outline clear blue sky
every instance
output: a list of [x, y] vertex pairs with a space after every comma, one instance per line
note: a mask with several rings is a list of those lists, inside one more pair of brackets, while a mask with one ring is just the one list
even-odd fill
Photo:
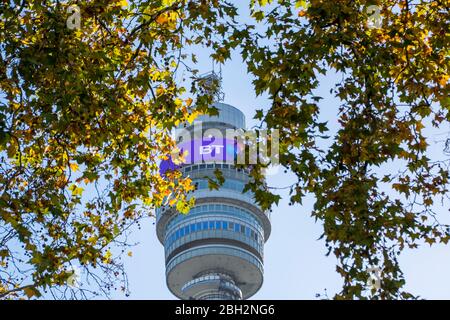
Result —
[[[315, 295], [326, 289], [330, 298], [340, 290], [342, 280], [335, 271], [336, 260], [333, 255], [325, 257], [326, 252], [324, 242], [317, 240], [321, 234], [322, 228], [320, 222], [316, 224], [310, 215], [314, 202], [313, 196], [307, 196], [302, 205], [288, 206], [287, 194], [280, 193], [283, 197], [278, 207], [274, 208], [272, 215], [272, 234], [265, 247], [265, 277], [262, 289], [251, 299], [315, 299]], [[133, 257], [125, 257], [131, 293], [129, 299], [176, 299], [166, 287], [163, 246], [158, 241], [155, 232], [154, 219], [145, 219], [140, 230], [135, 230], [130, 242], [136, 241], [140, 244], [133, 248]], [[406, 277], [407, 284], [406, 289], [412, 293], [429, 299], [433, 298], [450, 299], [450, 247], [439, 245], [431, 247], [423, 245], [415, 250], [405, 250], [399, 260]], [[237, 107], [245, 113], [248, 127], [254, 124], [252, 119], [256, 109], [269, 108], [270, 102], [264, 97], [255, 97], [251, 83], [252, 79], [247, 73], [246, 67], [237, 52], [222, 68], [225, 102]], [[336, 113], [340, 102], [328, 94], [330, 87], [338, 80], [335, 75], [331, 74], [323, 79], [317, 94], [326, 98], [321, 101], [321, 117], [328, 122], [333, 131], [337, 129]], [[448, 127], [428, 133], [437, 144], [431, 146], [429, 157], [433, 159], [442, 158], [442, 133], [448, 132]], [[287, 186], [293, 177], [280, 171], [277, 175], [270, 177], [269, 181], [272, 186]], [[195, 53], [199, 56], [199, 70], [204, 73], [211, 70], [211, 61], [203, 50]], [[448, 210], [436, 208], [443, 222], [450, 223]], [[247, 1], [241, 1], [239, 6], [245, 16]], [[125, 298], [122, 293], [114, 293], [113, 298]]]

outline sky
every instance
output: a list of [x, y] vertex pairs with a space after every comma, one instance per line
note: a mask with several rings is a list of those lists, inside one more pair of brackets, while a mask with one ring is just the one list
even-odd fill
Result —
[[[324, 240], [318, 240], [323, 230], [320, 221], [316, 223], [310, 216], [315, 200], [310, 194], [305, 197], [302, 205], [289, 206], [287, 192], [284, 192], [278, 206], [273, 208], [272, 217], [272, 233], [265, 246], [264, 261], [264, 281], [262, 289], [250, 299], [318, 299], [318, 294], [332, 298], [334, 294], [341, 290], [342, 280], [335, 270], [337, 259], [332, 255], [325, 257], [326, 250]], [[148, 218], [141, 225], [141, 229], [135, 229], [129, 241], [139, 243], [132, 249], [133, 255], [125, 258], [125, 265], [128, 276], [131, 293], [128, 299], [177, 299], [167, 289], [165, 279], [164, 250], [157, 238], [153, 218]], [[423, 245], [415, 250], [405, 250], [401, 255], [399, 260], [406, 279], [406, 290], [425, 299], [450, 299], [450, 248], [443, 245]], [[252, 79], [238, 53], [235, 52], [222, 68], [223, 83], [222, 87], [225, 94], [224, 102], [239, 108], [245, 114], [248, 128], [255, 124], [253, 117], [256, 109], [267, 109], [271, 104], [265, 96], [255, 97], [252, 85]], [[331, 73], [322, 78], [317, 94], [326, 98], [320, 101], [321, 120], [326, 121], [333, 132], [337, 127], [337, 109], [340, 102], [329, 94], [330, 87], [340, 79]], [[429, 132], [436, 144], [430, 147], [430, 158], [442, 158], [442, 132], [448, 132], [448, 128], [441, 128], [443, 131]], [[269, 185], [281, 187], [288, 185], [293, 176], [281, 172], [268, 178]], [[206, 50], [200, 50], [197, 54], [199, 62], [198, 68], [202, 74], [211, 70], [211, 61]], [[442, 222], [450, 222], [448, 211], [438, 209]], [[235, 2], [245, 17], [248, 12], [245, 6], [247, 1]], [[111, 296], [116, 299], [126, 298], [122, 293], [118, 292]], [[390, 168], [396, 170], [401, 168]]]
[[[341, 278], [335, 271], [336, 259], [332, 254], [326, 258], [325, 242], [318, 239], [322, 232], [321, 222], [316, 223], [310, 216], [314, 202], [313, 196], [306, 196], [302, 205], [289, 206], [286, 194], [281, 193], [282, 199], [272, 212], [272, 233], [265, 246], [264, 260], [264, 283], [261, 290], [250, 299], [317, 299], [316, 294], [332, 296], [339, 291], [342, 284]], [[130, 299], [176, 299], [166, 287], [165, 278], [164, 251], [156, 236], [154, 218], [149, 218], [144, 221], [140, 230], [135, 230], [130, 242], [136, 241], [140, 244], [133, 248], [133, 256], [125, 258], [131, 292]], [[450, 256], [449, 247], [439, 245], [431, 247], [424, 245], [415, 250], [405, 250], [400, 257], [400, 263], [407, 281], [406, 289], [412, 293], [428, 299], [450, 299]], [[251, 78], [247, 73], [244, 65], [237, 53], [222, 69], [225, 98], [224, 102], [239, 108], [246, 115], [247, 127], [251, 127], [255, 109], [269, 106], [269, 101], [263, 97], [255, 97], [251, 83]], [[328, 120], [331, 128], [336, 122], [335, 112], [340, 102], [328, 96], [321, 103], [323, 119]], [[269, 185], [281, 187], [289, 184], [290, 175], [281, 172], [269, 178]], [[327, 96], [333, 77], [324, 77], [320, 90], [321, 95]], [[119, 294], [113, 298], [124, 298]]]
[[[316, 223], [310, 216], [315, 200], [310, 194], [305, 197], [302, 205], [289, 206], [287, 193], [281, 193], [282, 199], [278, 205], [272, 209], [272, 233], [265, 246], [264, 261], [264, 281], [262, 289], [250, 299], [319, 299], [318, 294], [332, 298], [334, 294], [341, 290], [342, 280], [335, 270], [337, 260], [332, 254], [326, 258], [325, 242], [318, 239], [323, 231], [320, 221]], [[130, 240], [140, 243], [132, 249], [134, 256], [125, 258], [125, 262], [131, 292], [130, 299], [176, 299], [166, 287], [165, 278], [164, 251], [156, 236], [154, 219], [150, 218], [141, 224], [141, 230], [135, 230]], [[450, 248], [443, 245], [423, 245], [415, 250], [405, 250], [401, 255], [399, 260], [406, 279], [406, 290], [423, 298], [430, 299], [450, 299]], [[265, 96], [255, 97], [252, 85], [252, 79], [238, 53], [234, 53], [222, 68], [223, 83], [222, 87], [225, 94], [224, 102], [239, 108], [245, 114], [248, 128], [257, 123], [252, 120], [256, 109], [267, 109], [271, 103]], [[322, 120], [327, 121], [332, 131], [337, 129], [337, 109], [340, 102], [329, 94], [329, 89], [338, 79], [331, 73], [321, 79], [321, 85], [316, 94], [325, 97], [320, 103]], [[269, 185], [281, 187], [288, 185], [293, 176], [281, 172], [268, 178]], [[442, 158], [442, 132], [430, 132], [437, 144], [429, 148], [434, 157]], [[201, 73], [211, 71], [211, 60], [205, 52], [197, 52], [200, 62], [198, 67]], [[443, 222], [450, 223], [448, 212], [441, 209], [439, 215]], [[125, 298], [122, 294], [117, 293], [112, 298]]]
[[[323, 229], [320, 221], [316, 223], [310, 215], [314, 204], [314, 196], [308, 195], [303, 199], [303, 203], [289, 206], [287, 191], [279, 193], [282, 197], [278, 206], [274, 207], [271, 215], [272, 223], [272, 233], [265, 246], [264, 261], [264, 282], [262, 288], [250, 299], [318, 299], [317, 295], [326, 295], [330, 298], [341, 289], [342, 279], [335, 271], [337, 260], [333, 255], [325, 256], [327, 251], [323, 240], [318, 240]], [[176, 299], [167, 288], [165, 274], [164, 250], [156, 235], [155, 218], [148, 218], [141, 222], [141, 228], [135, 228], [128, 239], [130, 243], [138, 243], [132, 250], [132, 257], [124, 256], [125, 268], [128, 277], [130, 293], [129, 298], [119, 291], [112, 293], [112, 299]], [[415, 250], [405, 250], [401, 255], [399, 260], [406, 279], [406, 290], [427, 299], [450, 299], [450, 247], [442, 245], [423, 245]], [[236, 51], [222, 67], [223, 89], [225, 95], [224, 102], [235, 106], [245, 114], [248, 128], [257, 123], [252, 119], [256, 109], [269, 109], [270, 101], [264, 96], [256, 97], [252, 85], [252, 78], [247, 72], [246, 66]], [[327, 121], [332, 132], [338, 128], [337, 115], [339, 100], [329, 94], [330, 89], [339, 79], [331, 72], [326, 76], [322, 76], [316, 95], [324, 97], [320, 102], [321, 121]], [[429, 132], [430, 140], [435, 143], [430, 146], [429, 158], [438, 159], [444, 158], [442, 140], [444, 134], [449, 132], [449, 127]], [[270, 186], [281, 187], [289, 185], [293, 178], [289, 173], [285, 173], [281, 170], [278, 174], [269, 177], [268, 182]], [[211, 71], [211, 61], [208, 50], [198, 50], [197, 54], [199, 63], [197, 67], [202, 73]], [[450, 214], [444, 209], [437, 208], [441, 222], [450, 223]], [[244, 16], [249, 13], [245, 7], [248, 1], [233, 1], [237, 5]], [[395, 171], [402, 168], [388, 168]]]

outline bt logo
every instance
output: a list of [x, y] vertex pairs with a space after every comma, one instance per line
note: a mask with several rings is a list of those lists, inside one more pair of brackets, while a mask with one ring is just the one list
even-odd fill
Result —
[[206, 155], [215, 152], [215, 154], [221, 154], [221, 149], [225, 148], [224, 147], [223, 145], [208, 145], [204, 146], [200, 146], [199, 151], [200, 155]]

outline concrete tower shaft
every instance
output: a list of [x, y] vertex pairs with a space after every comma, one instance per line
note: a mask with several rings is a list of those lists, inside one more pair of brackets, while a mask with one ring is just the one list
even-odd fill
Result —
[[[269, 215], [256, 204], [252, 193], [242, 191], [249, 179], [248, 170], [236, 168], [226, 155], [233, 157], [237, 151], [236, 145], [229, 141], [212, 136], [203, 136], [208, 129], [216, 129], [223, 134], [226, 129], [234, 129], [245, 128], [245, 118], [242, 112], [234, 107], [223, 103], [214, 103], [219, 112], [219, 116], [200, 116], [193, 125], [187, 126], [177, 141], [195, 155], [179, 168], [184, 176], [189, 176], [196, 185], [196, 189], [190, 196], [195, 197], [196, 203], [188, 215], [183, 215], [168, 207], [157, 210], [157, 235], [165, 249], [166, 277], [168, 288], [177, 297], [183, 299], [246, 299], [257, 293], [263, 282], [263, 255], [264, 243], [269, 237], [271, 228]], [[225, 180], [218, 190], [209, 190], [207, 177], [215, 178], [215, 170], [220, 170]], [[201, 122], [201, 129], [195, 126]]]

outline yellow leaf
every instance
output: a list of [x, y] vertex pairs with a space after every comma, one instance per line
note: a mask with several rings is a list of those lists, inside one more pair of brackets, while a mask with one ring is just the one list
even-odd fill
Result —
[[105, 263], [109, 263], [111, 262], [112, 252], [111, 254], [110, 250], [107, 250], [103, 258], [103, 262]]
[[439, 83], [441, 86], [445, 86], [447, 84], [449, 77], [449, 75], [442, 75], [439, 79]]
[[307, 8], [308, 4], [305, 0], [299, 0], [301, 1], [296, 1], [295, 6], [295, 8]]
[[192, 124], [194, 120], [198, 117], [199, 113], [198, 112], [195, 112], [191, 113], [187, 118], [187, 122], [188, 120], [189, 124]]
[[70, 167], [72, 171], [77, 171], [79, 166], [78, 165], [77, 163], [72, 163], [71, 162]]
[[174, 101], [175, 105], [178, 107], [180, 107], [182, 104], [182, 100], [180, 98], [176, 98]]
[[162, 86], [159, 86], [156, 90], [157, 97], [158, 96], [160, 96], [164, 94], [165, 90]]
[[78, 188], [75, 184], [71, 184], [73, 185], [70, 185], [68, 189], [71, 191], [73, 196], [81, 196], [84, 190], [83, 188], [79, 187]]
[[162, 14], [158, 16], [156, 20], [157, 23], [160, 24], [164, 24], [168, 22], [168, 16], [166, 14]]
[[97, 241], [97, 237], [93, 236], [92, 236], [88, 239], [88, 243], [89, 242], [93, 244], [95, 244]]

